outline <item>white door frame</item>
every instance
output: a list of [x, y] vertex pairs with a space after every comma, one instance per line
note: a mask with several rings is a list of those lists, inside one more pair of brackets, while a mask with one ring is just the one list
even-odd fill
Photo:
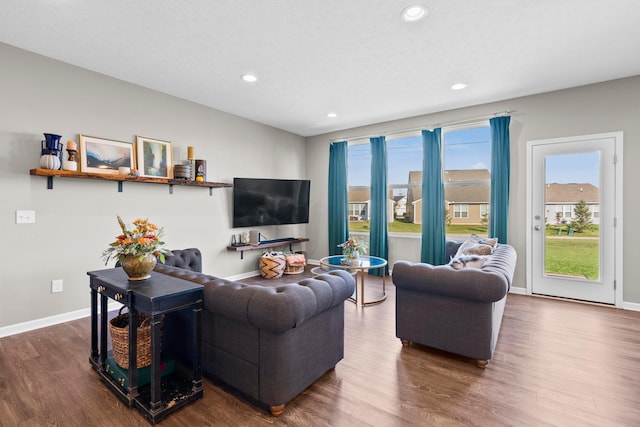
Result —
[[532, 140], [527, 142], [527, 171], [526, 194], [526, 291], [527, 295], [532, 295], [533, 265], [533, 203], [532, 197], [533, 189], [533, 145], [556, 143], [564, 143], [589, 139], [615, 138], [615, 177], [614, 214], [614, 238], [615, 264], [614, 268], [615, 298], [615, 307], [623, 308], [623, 163], [623, 131], [606, 133], [560, 138], [540, 140]]

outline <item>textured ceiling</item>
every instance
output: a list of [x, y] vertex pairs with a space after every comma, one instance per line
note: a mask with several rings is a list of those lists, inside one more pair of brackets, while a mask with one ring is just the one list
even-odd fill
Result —
[[[305, 136], [309, 136], [352, 127], [614, 79], [640, 74], [640, 1], [636, 0], [482, 0], [421, 0], [430, 9], [427, 18], [417, 23], [403, 23], [399, 12], [412, 1], [382, 0], [108, 0], [1, 0], [0, 5], [0, 42]], [[259, 82], [247, 84], [239, 78], [244, 72], [256, 73]], [[452, 91], [449, 86], [460, 81], [469, 85], [465, 90]], [[335, 119], [326, 118], [329, 111], [339, 114]]]

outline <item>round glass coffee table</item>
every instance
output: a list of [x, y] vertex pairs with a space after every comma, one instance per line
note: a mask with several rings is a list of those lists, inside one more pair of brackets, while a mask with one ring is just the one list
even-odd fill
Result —
[[382, 258], [373, 256], [367, 256], [361, 255], [359, 261], [356, 265], [347, 264], [343, 255], [335, 255], [322, 258], [320, 261], [321, 266], [330, 269], [342, 269], [356, 272], [356, 282], [355, 297], [350, 297], [349, 300], [359, 306], [363, 307], [380, 303], [387, 299], [385, 277], [382, 275], [383, 283], [382, 294], [379, 299], [366, 301], [364, 297], [364, 280], [365, 274], [368, 270], [384, 268], [387, 264], [386, 260]]

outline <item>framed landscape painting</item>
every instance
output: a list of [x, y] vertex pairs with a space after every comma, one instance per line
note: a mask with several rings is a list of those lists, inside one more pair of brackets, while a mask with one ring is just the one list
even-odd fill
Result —
[[145, 137], [137, 136], [136, 142], [137, 150], [138, 168], [141, 176], [168, 178], [173, 178], [172, 147], [171, 142], [163, 141]]
[[80, 172], [103, 174], [117, 174], [119, 167], [124, 167], [135, 168], [134, 144], [130, 143], [117, 141], [89, 136], [80, 135]]

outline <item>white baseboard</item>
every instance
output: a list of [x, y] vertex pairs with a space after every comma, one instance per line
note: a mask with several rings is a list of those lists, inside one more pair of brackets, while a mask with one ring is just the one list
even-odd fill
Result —
[[236, 275], [230, 276], [224, 278], [225, 280], [234, 281], [240, 281], [240, 280], [260, 275], [260, 271], [258, 270], [247, 272]]
[[626, 310], [635, 311], [640, 311], [640, 304], [638, 303], [624, 302], [623, 300], [622, 308]]
[[521, 295], [527, 295], [527, 293], [526, 288], [511, 286], [509, 292], [510, 293]]
[[[30, 331], [71, 321], [90, 316], [91, 315], [90, 308], [86, 308], [65, 313], [16, 324], [0, 328], [0, 338]], [[123, 305], [114, 301], [110, 301], [108, 307], [108, 311], [118, 310]]]

